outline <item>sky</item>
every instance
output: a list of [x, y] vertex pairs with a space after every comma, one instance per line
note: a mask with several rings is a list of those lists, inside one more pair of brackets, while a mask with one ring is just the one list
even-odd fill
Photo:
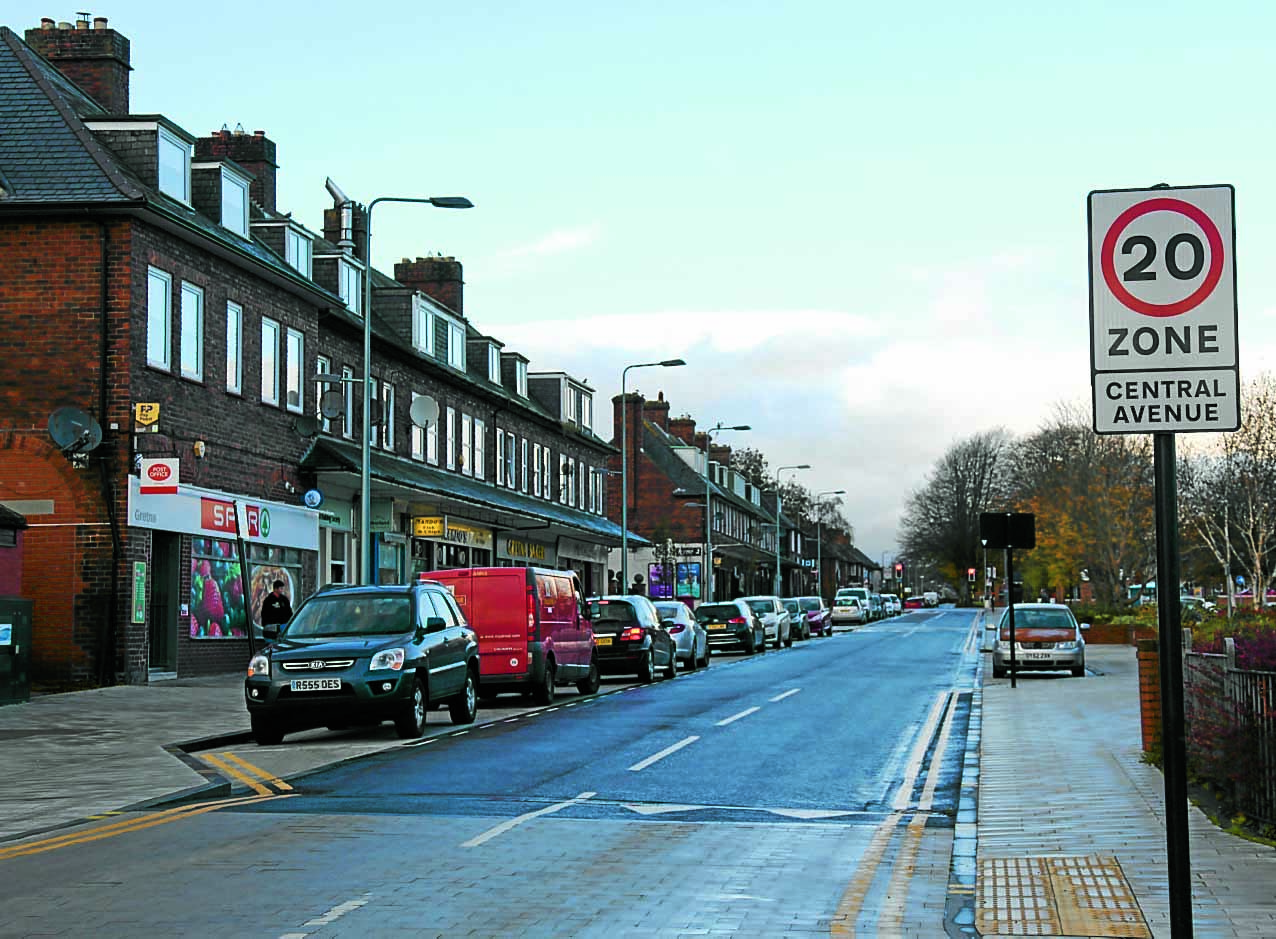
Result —
[[[626, 389], [669, 399], [672, 415], [753, 427], [720, 439], [760, 450], [772, 465], [811, 463], [797, 478], [813, 491], [847, 489], [842, 508], [869, 557], [890, 560], [904, 503], [951, 443], [992, 426], [1030, 433], [1060, 401], [1090, 406], [1086, 193], [1095, 189], [1228, 183], [1235, 187], [1241, 379], [1276, 362], [1276, 288], [1263, 272], [1276, 249], [1276, 137], [1270, 100], [1276, 9], [1270, 3], [1074, 2], [1068, 4], [793, 2], [519, 2], [223, 3], [195, 7], [120, 0], [93, 10], [132, 41], [132, 111], [164, 114], [197, 136], [226, 126], [265, 131], [279, 149], [278, 207], [319, 231], [329, 175], [350, 197], [467, 195], [476, 205], [466, 212], [381, 204], [373, 216], [373, 260], [386, 272], [402, 257], [449, 254], [464, 264], [466, 315], [477, 328], [530, 357], [532, 370], [565, 370], [596, 388], [597, 432], [610, 437], [611, 405], [626, 365], [682, 356], [686, 368], [630, 370]], [[4, 22], [20, 33], [45, 15], [72, 21], [76, 11], [44, 5]]]

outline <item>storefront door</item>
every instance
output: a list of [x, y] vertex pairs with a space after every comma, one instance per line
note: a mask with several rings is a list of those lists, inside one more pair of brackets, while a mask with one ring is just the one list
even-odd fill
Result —
[[151, 599], [148, 618], [149, 669], [155, 672], [176, 672], [176, 644], [180, 605], [180, 535], [157, 530], [152, 532], [152, 560]]

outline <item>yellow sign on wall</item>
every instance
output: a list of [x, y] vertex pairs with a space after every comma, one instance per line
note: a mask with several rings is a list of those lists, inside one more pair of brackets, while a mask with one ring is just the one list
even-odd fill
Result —
[[135, 419], [136, 423], [146, 427], [154, 424], [158, 421], [160, 414], [160, 407], [159, 403], [135, 403]]
[[444, 537], [446, 528], [446, 519], [442, 516], [435, 517], [416, 517], [412, 518], [414, 537], [440, 538]]

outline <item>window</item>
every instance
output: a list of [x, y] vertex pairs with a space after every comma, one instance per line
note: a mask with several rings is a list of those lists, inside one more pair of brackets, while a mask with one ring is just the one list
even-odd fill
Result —
[[343, 258], [338, 261], [339, 271], [339, 294], [349, 310], [357, 314], [361, 313], [362, 301], [360, 270], [351, 262]]
[[523, 438], [521, 442], [521, 491], [526, 494], [529, 488], [528, 471], [528, 451], [529, 447], [527, 438]]
[[568, 458], [565, 453], [560, 453], [558, 461], [558, 499], [561, 504], [567, 504], [568, 500], [568, 494], [570, 490], [570, 483], [568, 475]]
[[446, 412], [446, 434], [444, 443], [446, 455], [445, 463], [448, 470], [456, 470], [456, 413], [453, 407], [447, 407]]
[[307, 278], [312, 278], [312, 269], [313, 247], [312, 242], [308, 235], [296, 229], [288, 228], [285, 232], [285, 259], [288, 264]]
[[184, 282], [181, 287], [181, 315], [180, 366], [182, 376], [198, 380], [203, 379], [203, 343], [204, 323], [203, 310], [204, 294], [202, 288]]
[[430, 423], [426, 429], [426, 458], [429, 463], [437, 466], [439, 461], [438, 452], [438, 425], [437, 420]]
[[527, 363], [517, 359], [515, 369], [516, 387], [516, 391], [518, 395], [525, 398], [528, 397]]
[[568, 458], [567, 484], [568, 496], [568, 504], [574, 507], [577, 503], [576, 468], [576, 462], [574, 458]]
[[575, 422], [577, 415], [576, 401], [578, 393], [572, 386], [567, 385], [565, 397], [566, 420]]
[[[316, 413], [319, 419], [322, 432], [331, 432], [331, 420], [322, 414], [321, 408], [323, 395], [333, 387], [329, 384], [316, 380], [315, 387]], [[316, 356], [316, 370], [318, 374], [331, 374], [331, 359], [326, 356]]]
[[[588, 509], [591, 513], [596, 511], [595, 490], [595, 484], [598, 474], [597, 468], [592, 467], [582, 467], [585, 477], [588, 481]], [[582, 510], [586, 508], [586, 498], [582, 494], [581, 505]]]
[[467, 414], [462, 414], [461, 429], [461, 471], [467, 475], [472, 475], [472, 461], [473, 431], [472, 418]]
[[592, 430], [592, 395], [583, 394], [581, 400], [580, 426], [586, 429]]
[[541, 497], [541, 445], [537, 442], [533, 447], [533, 463], [532, 494], [537, 497]]
[[276, 405], [279, 401], [280, 374], [279, 367], [280, 343], [279, 324], [263, 316], [261, 331], [261, 402]]
[[154, 268], [148, 268], [147, 364], [167, 371], [171, 366], [171, 295], [172, 279], [169, 274]]
[[[425, 429], [413, 422], [410, 433], [410, 458], [420, 461], [425, 459]], [[410, 398], [411, 406], [415, 407], [416, 401], [423, 396], [413, 391]]]
[[489, 344], [488, 349], [488, 376], [491, 383], [500, 384], [501, 379], [500, 356], [499, 350], [495, 345]]
[[[589, 478], [589, 474], [583, 462], [574, 467], [574, 474], [576, 478], [577, 483], [576, 487], [578, 496], [577, 504], [583, 511], [586, 507], [587, 493], [587, 486]], [[578, 468], [579, 473], [575, 472]]]
[[412, 339], [413, 345], [418, 351], [427, 355], [434, 355], [434, 330], [433, 315], [428, 304], [420, 297], [414, 295], [412, 301]]
[[485, 423], [481, 420], [476, 418], [474, 422], [474, 477], [481, 480], [485, 478]]
[[158, 133], [158, 177], [159, 189], [164, 193], [189, 205], [190, 199], [190, 173], [191, 151], [190, 145], [174, 134], [160, 126]]
[[354, 380], [354, 373], [352, 368], [345, 365], [342, 369], [343, 382], [341, 386], [344, 400], [343, 413], [343, 437], [353, 439], [354, 434], [354, 398], [353, 394]]
[[242, 390], [242, 336], [243, 314], [242, 307], [228, 300], [226, 317], [226, 390], [231, 393], [240, 394]]
[[[379, 446], [380, 424], [376, 409], [372, 406], [369, 413], [368, 441], [370, 446]], [[369, 379], [368, 390], [370, 401], [379, 404], [381, 397], [381, 391], [380, 380], [374, 377]]]
[[393, 385], [387, 382], [383, 382], [380, 391], [381, 411], [380, 444], [383, 449], [393, 452], [395, 445], [395, 390]]
[[507, 432], [505, 453], [506, 459], [506, 481], [509, 488], [517, 488], [517, 443], [516, 436], [511, 432]]
[[548, 500], [552, 500], [553, 496], [551, 449], [547, 446], [542, 447], [542, 469], [543, 485], [542, 489], [543, 497]]
[[249, 202], [249, 185], [248, 180], [227, 170], [224, 166], [221, 171], [222, 223], [223, 227], [246, 238], [248, 234]]
[[505, 438], [504, 431], [497, 427], [495, 433], [496, 449], [495, 472], [495, 481], [498, 486], [505, 485], [505, 467], [504, 446]]
[[448, 365], [456, 369], [466, 370], [466, 331], [463, 326], [456, 323], [448, 322]]
[[289, 411], [300, 413], [304, 412], [304, 388], [303, 384], [304, 364], [304, 334], [289, 327], [286, 331], [286, 362], [285, 366], [286, 406]]

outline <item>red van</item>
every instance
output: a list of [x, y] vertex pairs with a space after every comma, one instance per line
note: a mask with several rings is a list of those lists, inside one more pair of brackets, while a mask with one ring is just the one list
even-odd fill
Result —
[[479, 696], [487, 701], [504, 691], [529, 693], [538, 704], [552, 703], [556, 686], [574, 683], [581, 694], [593, 694], [599, 687], [599, 675], [589, 611], [575, 572], [521, 567], [487, 567], [421, 572], [420, 579], [440, 582], [451, 592], [478, 638], [480, 669]]

